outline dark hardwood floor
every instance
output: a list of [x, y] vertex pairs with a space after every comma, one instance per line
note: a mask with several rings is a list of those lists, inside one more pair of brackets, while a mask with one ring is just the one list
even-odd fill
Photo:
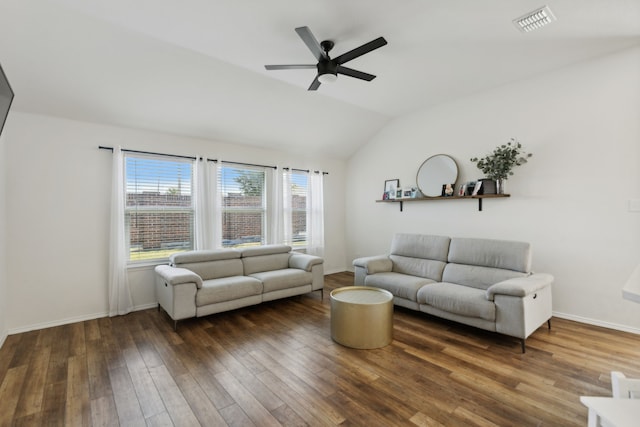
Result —
[[329, 290], [354, 283], [352, 273], [340, 273], [327, 276], [323, 301], [319, 292], [182, 322], [176, 334], [167, 315], [154, 309], [9, 336], [0, 352], [0, 425], [61, 425], [82, 426], [123, 425], [283, 426], [322, 425], [386, 426], [399, 425], [438, 426], [585, 426], [587, 411], [579, 402], [579, 395], [610, 395], [610, 370], [618, 370], [640, 379], [640, 336], [553, 318], [551, 331], [544, 325], [527, 340], [527, 353], [521, 354], [518, 340], [441, 320], [421, 313], [395, 307], [393, 344], [377, 350], [354, 350], [331, 341]]

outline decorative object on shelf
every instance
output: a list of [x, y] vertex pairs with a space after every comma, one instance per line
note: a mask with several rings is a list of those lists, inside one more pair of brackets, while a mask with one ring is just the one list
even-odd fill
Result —
[[485, 178], [478, 180], [482, 182], [480, 195], [481, 194], [498, 194], [496, 188], [496, 181], [492, 179], [486, 178]]
[[412, 195], [413, 193], [411, 188], [404, 188], [402, 191], [402, 198], [412, 198]]
[[398, 187], [399, 189], [399, 179], [393, 179], [389, 180], [386, 180], [385, 183], [383, 196], [383, 200], [394, 199], [396, 198]]
[[442, 187], [442, 191], [441, 196], [446, 197], [450, 197], [454, 195], [454, 184], [443, 184]]
[[421, 165], [417, 173], [416, 180], [417, 186], [421, 193], [426, 197], [440, 197], [442, 194], [442, 183], [450, 183], [455, 186], [458, 176], [458, 167], [454, 159], [447, 155], [443, 154], [439, 154], [430, 157]]
[[479, 194], [479, 193], [482, 187], [482, 181], [480, 180], [476, 182], [473, 189], [472, 196], [480, 195]]
[[465, 184], [466, 188], [465, 189], [465, 196], [471, 196], [475, 187], [476, 183], [476, 181], [470, 181]]
[[496, 181], [496, 194], [504, 194], [504, 182], [509, 176], [513, 175], [513, 167], [527, 163], [527, 159], [533, 154], [524, 152], [522, 148], [522, 144], [513, 137], [509, 142], [499, 146], [491, 153], [482, 158], [475, 157], [470, 159], [473, 162], [477, 162], [477, 167], [490, 179]]

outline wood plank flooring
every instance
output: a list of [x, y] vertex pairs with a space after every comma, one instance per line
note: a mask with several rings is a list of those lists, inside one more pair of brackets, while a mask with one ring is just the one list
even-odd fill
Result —
[[215, 315], [180, 322], [177, 334], [172, 329], [172, 322], [165, 313], [154, 309], [9, 336], [0, 352], [0, 426], [64, 425], [75, 426], [328, 426], [335, 425], [358, 426], [585, 426], [587, 411], [579, 402], [579, 395], [610, 395], [610, 370], [619, 370], [630, 376], [640, 378], [640, 336], [553, 318], [551, 331], [543, 326], [527, 340], [527, 353], [521, 354], [518, 340], [445, 321], [420, 313], [395, 307], [393, 344], [376, 350], [351, 350], [330, 340], [329, 290], [354, 283], [352, 273], [326, 275], [324, 301], [318, 292]]

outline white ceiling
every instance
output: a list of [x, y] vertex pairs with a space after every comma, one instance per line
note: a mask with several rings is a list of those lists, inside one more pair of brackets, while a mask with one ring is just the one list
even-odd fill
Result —
[[[548, 0], [547, 4], [559, 20], [528, 35], [517, 31], [511, 20], [543, 5], [539, 0], [172, 0], [0, 0], [0, 61], [16, 93], [14, 108], [18, 110], [298, 152], [347, 158], [392, 118], [640, 43], [640, 0]], [[265, 71], [264, 64], [315, 63], [315, 59], [293, 29], [308, 25], [318, 40], [330, 39], [335, 42], [334, 57], [383, 35], [389, 44], [346, 64], [350, 67], [379, 76], [370, 83], [344, 76], [312, 93], [306, 90], [315, 76], [315, 70]]]

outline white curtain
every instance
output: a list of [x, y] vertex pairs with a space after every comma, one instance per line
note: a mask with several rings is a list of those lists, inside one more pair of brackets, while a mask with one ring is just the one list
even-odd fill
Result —
[[112, 178], [111, 205], [110, 244], [109, 275], [108, 279], [109, 295], [109, 316], [128, 314], [132, 310], [133, 304], [128, 280], [127, 267], [127, 247], [124, 212], [125, 204], [124, 165], [124, 157], [120, 147], [115, 147], [113, 155]]
[[194, 244], [196, 250], [211, 249], [215, 248], [219, 232], [218, 226], [222, 223], [216, 214], [221, 211], [216, 209], [216, 201], [218, 197], [217, 178], [218, 180], [217, 162], [207, 161], [209, 160], [201, 158], [195, 161], [194, 172], [195, 189], [194, 193], [195, 197], [195, 240]]
[[323, 194], [323, 184], [324, 174], [320, 171], [315, 173], [310, 172], [309, 177], [307, 219], [308, 246], [307, 253], [319, 256], [324, 256], [324, 217]]
[[285, 222], [283, 216], [283, 187], [282, 174], [276, 169], [265, 169], [266, 197], [268, 197], [266, 217], [267, 226], [266, 244], [279, 244], [284, 243], [284, 230]]
[[293, 237], [292, 220], [293, 222], [292, 199], [292, 173], [288, 170], [284, 170], [282, 176], [282, 202], [281, 200], [282, 211], [280, 216], [283, 223], [283, 229], [282, 242], [288, 245], [292, 245]]
[[220, 190], [220, 170], [221, 168], [217, 161], [208, 162], [208, 166], [210, 174], [210, 191], [209, 195], [211, 202], [213, 226], [213, 248], [222, 248], [222, 193]]

